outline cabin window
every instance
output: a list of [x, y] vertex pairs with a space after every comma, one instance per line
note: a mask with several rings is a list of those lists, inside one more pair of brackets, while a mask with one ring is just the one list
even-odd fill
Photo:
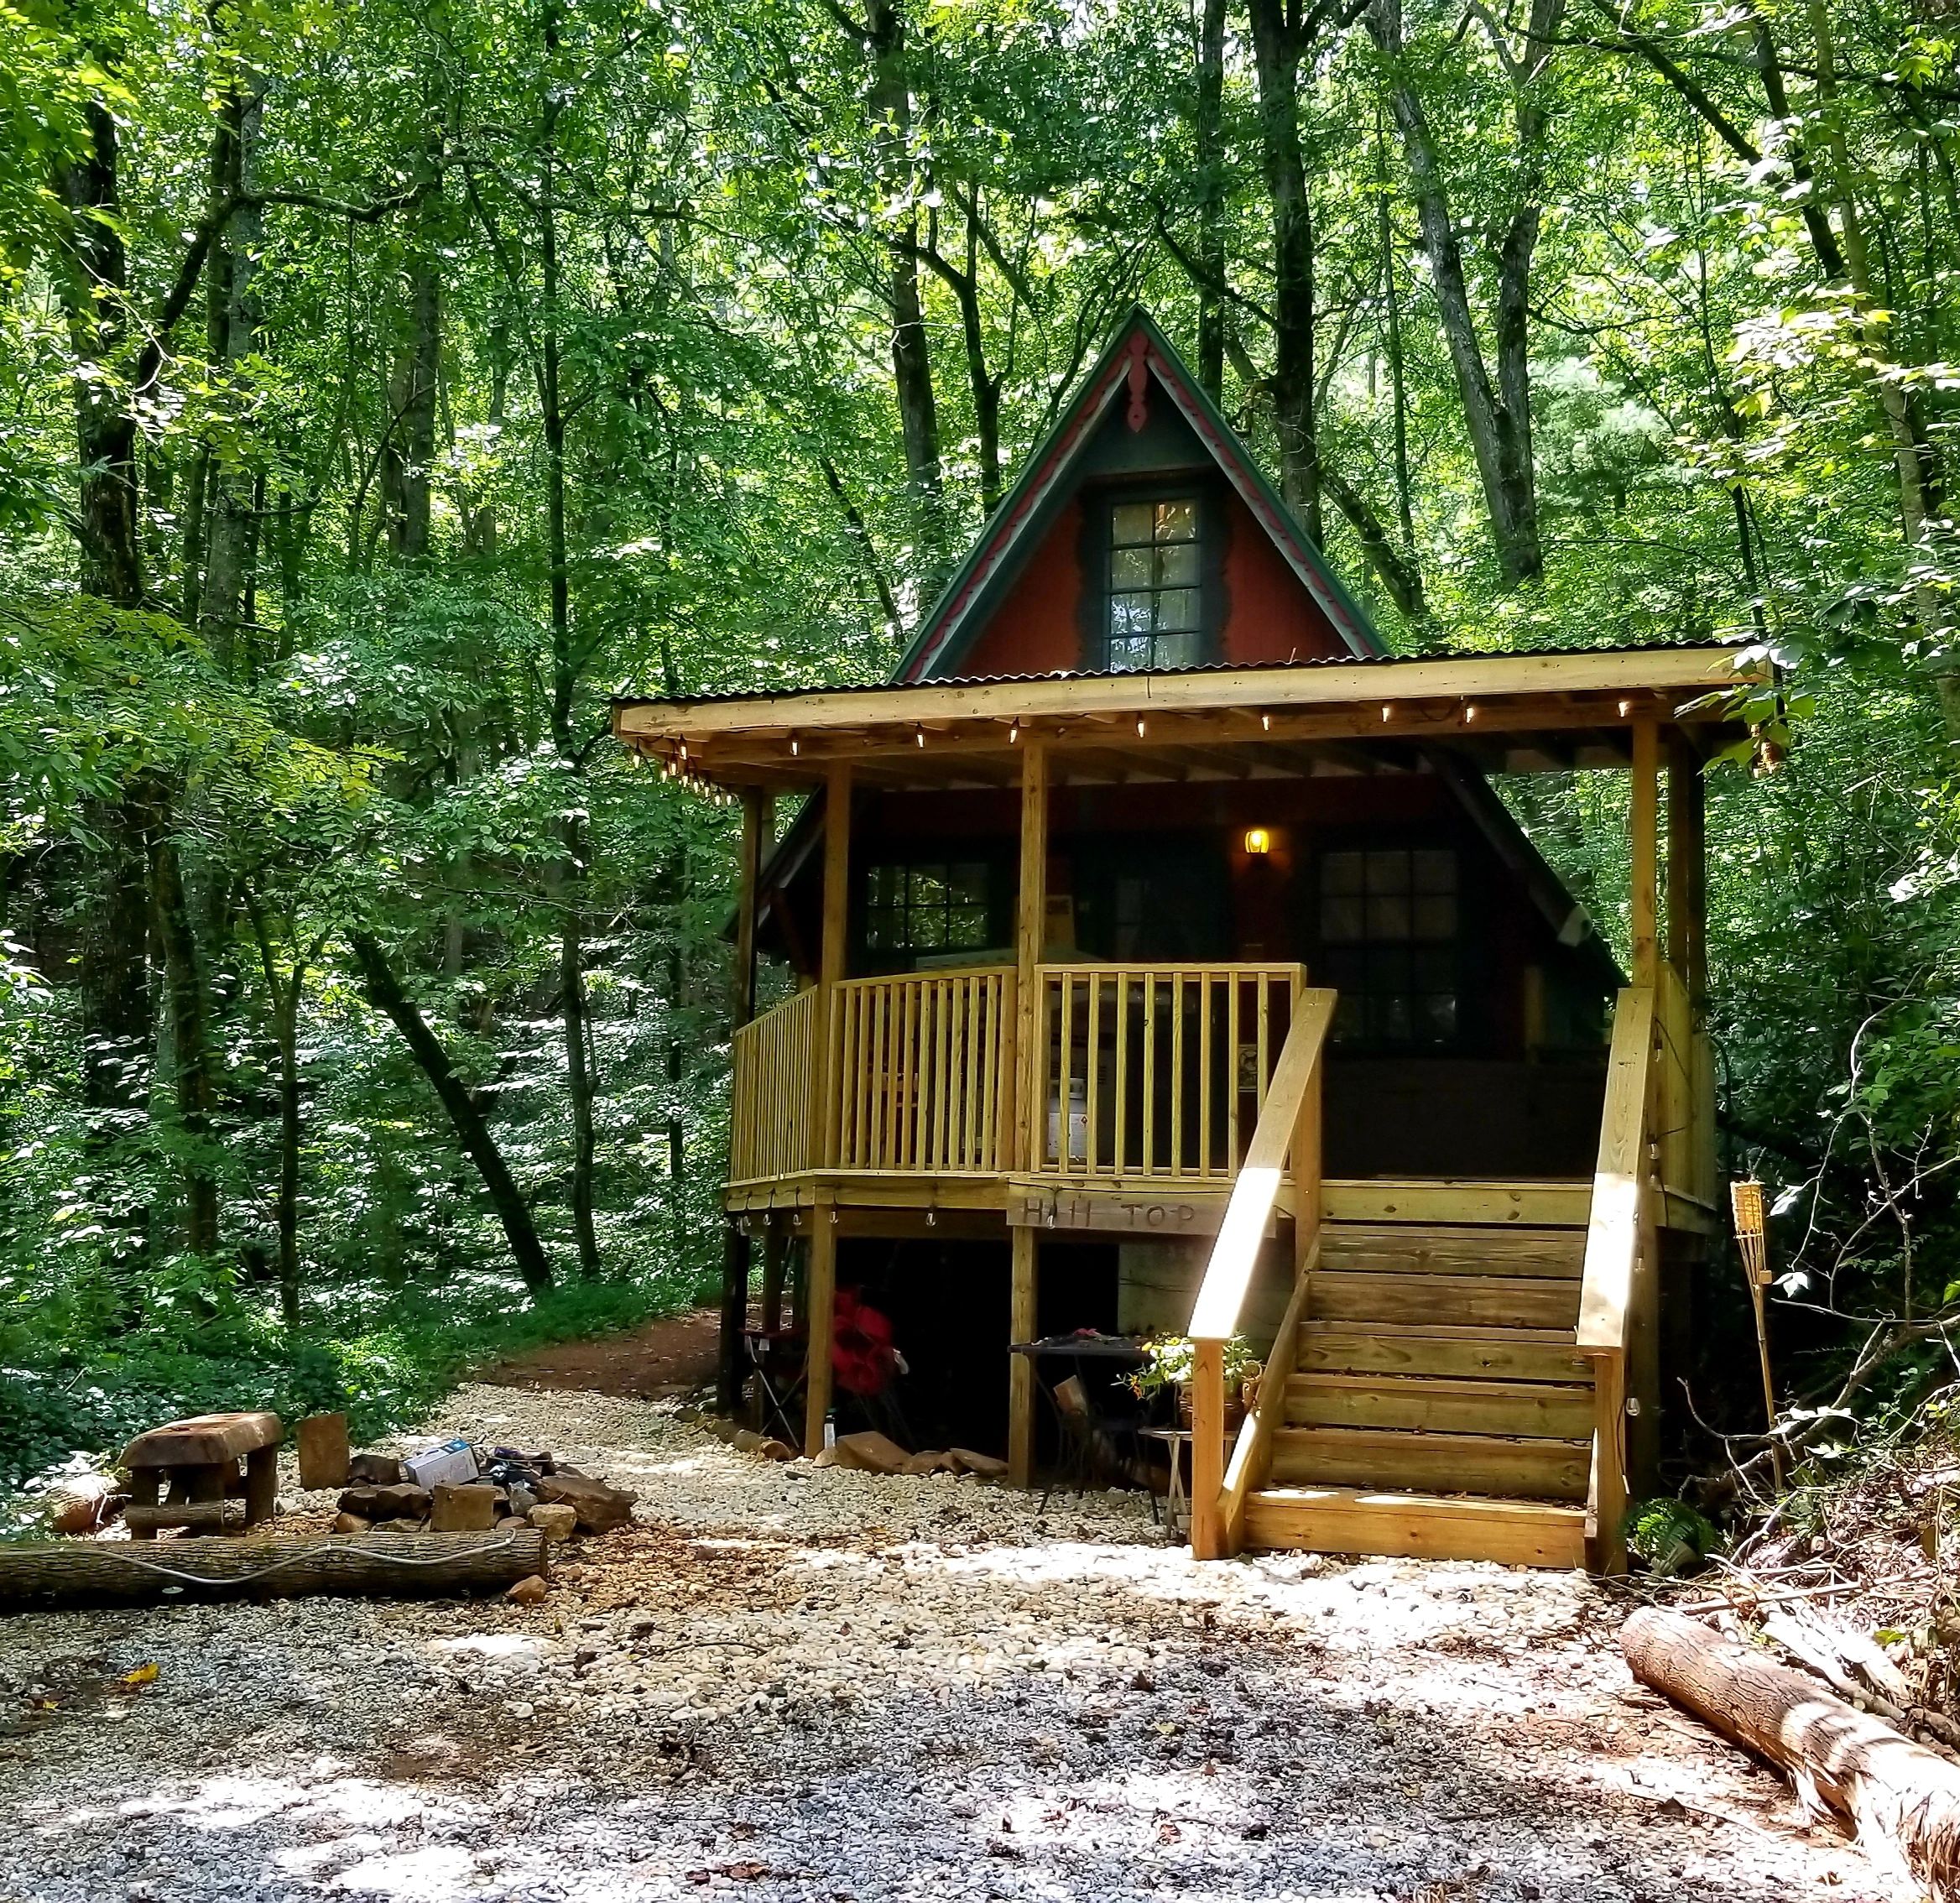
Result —
[[1327, 852], [1320, 861], [1318, 922], [1324, 979], [1339, 993], [1332, 1034], [1342, 1042], [1391, 1048], [1441, 1047], [1457, 1041], [1459, 1021], [1458, 976], [1459, 899], [1457, 856], [1447, 847], [1372, 847]]
[[1195, 496], [1144, 500], [1118, 500], [1109, 509], [1108, 665], [1112, 672], [1196, 665], [1204, 658], [1199, 503]]
[[990, 943], [989, 867], [983, 860], [873, 865], [868, 868], [864, 926], [867, 951], [888, 957], [910, 957], [941, 952], [985, 949]]

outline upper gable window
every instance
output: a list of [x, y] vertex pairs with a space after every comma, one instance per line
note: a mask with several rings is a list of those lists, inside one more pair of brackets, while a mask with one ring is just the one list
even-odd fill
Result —
[[1204, 658], [1199, 501], [1196, 497], [1169, 497], [1157, 499], [1115, 502], [1109, 509], [1107, 664], [1111, 672], [1197, 665]]

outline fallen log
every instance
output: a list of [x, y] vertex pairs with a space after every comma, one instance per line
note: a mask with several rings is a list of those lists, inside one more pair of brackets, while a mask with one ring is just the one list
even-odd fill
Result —
[[541, 1531], [527, 1529], [490, 1533], [389, 1533], [379, 1535], [253, 1535], [223, 1540], [175, 1540], [162, 1545], [101, 1542], [0, 1546], [0, 1608], [95, 1600], [149, 1600], [168, 1597], [286, 1597], [317, 1593], [439, 1595], [503, 1590], [520, 1578], [548, 1572], [547, 1543]]
[[1791, 1775], [1802, 1798], [1820, 1801], [1852, 1825], [1862, 1845], [1880, 1862], [1893, 1864], [1926, 1888], [1937, 1903], [1960, 1900], [1960, 1767], [1851, 1707], [1814, 1681], [1674, 1612], [1651, 1608], [1637, 1611], [1621, 1630], [1622, 1649], [1636, 1677]]
[[246, 1504], [242, 1499], [228, 1499], [153, 1506], [133, 1504], [125, 1509], [125, 1520], [133, 1535], [140, 1535], [175, 1529], [211, 1533], [242, 1532], [246, 1525]]

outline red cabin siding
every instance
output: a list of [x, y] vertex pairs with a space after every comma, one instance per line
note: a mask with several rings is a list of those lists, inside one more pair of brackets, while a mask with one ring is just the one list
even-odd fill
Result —
[[1227, 615], [1222, 632], [1222, 660], [1236, 665], [1345, 656], [1350, 650], [1240, 498], [1229, 491], [1223, 496], [1226, 535], [1224, 571]]
[[[1219, 659], [1235, 665], [1344, 656], [1347, 646], [1240, 498], [1228, 490], [1220, 495], [1224, 528], [1223, 576], [1226, 612]], [[1034, 552], [1005, 599], [953, 670], [960, 676], [1036, 674], [1080, 669], [1082, 665], [1082, 507], [1071, 497]]]

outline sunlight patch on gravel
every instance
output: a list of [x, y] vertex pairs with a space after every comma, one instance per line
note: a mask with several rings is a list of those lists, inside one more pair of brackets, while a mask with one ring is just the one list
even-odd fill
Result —
[[[1317, 1903], [1776, 1903], [1806, 1893], [1866, 1903], [1895, 1895], [1837, 1838], [1809, 1832], [1782, 1787], [1633, 1688], [1616, 1652], [1613, 1603], [1577, 1576], [1281, 1555], [1204, 1566], [1166, 1543], [1140, 1497], [1039, 1498], [949, 1476], [889, 1479], [743, 1457], [658, 1403], [475, 1386], [461, 1390], [429, 1429], [544, 1449], [639, 1494], [639, 1524], [564, 1555], [546, 1603], [314, 1600], [28, 1615], [8, 1622], [0, 1664], [0, 1809], [16, 1826], [0, 1861], [0, 1903], [651, 1903], [732, 1893], [764, 1903], [1301, 1898]], [[54, 1712], [9, 1724], [34, 1686], [60, 1688]], [[121, 1676], [149, 1661], [160, 1669], [141, 1696], [120, 1691]]]

